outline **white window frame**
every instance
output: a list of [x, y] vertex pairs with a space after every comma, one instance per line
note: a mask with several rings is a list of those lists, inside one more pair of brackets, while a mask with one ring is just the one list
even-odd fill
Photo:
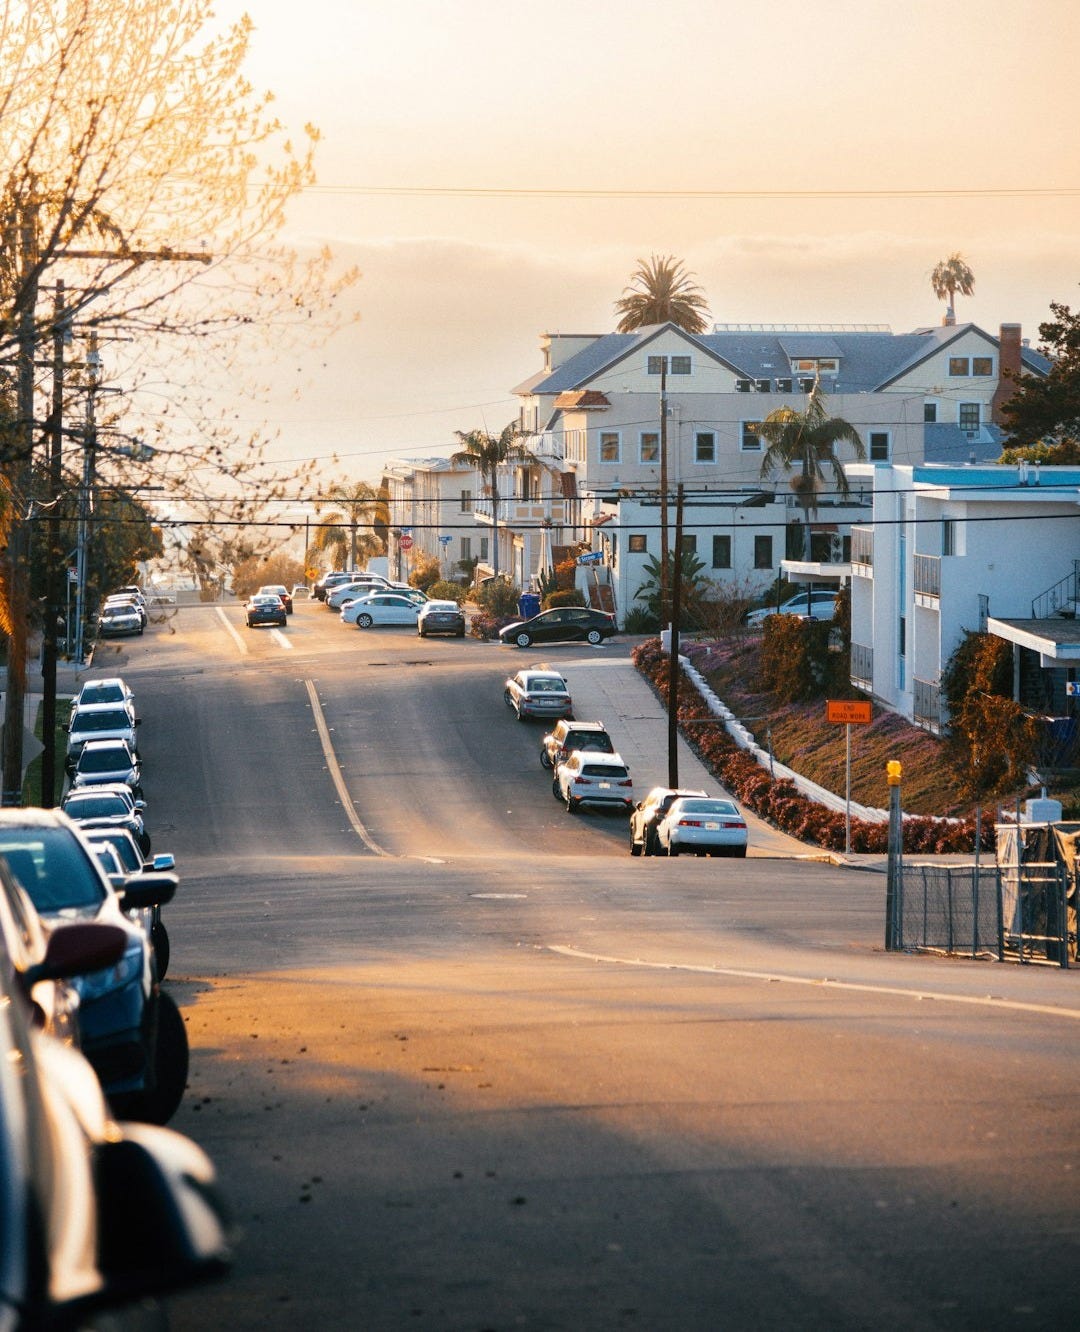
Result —
[[[872, 430], [867, 432], [867, 455], [868, 461], [881, 461], [888, 462], [891, 458], [891, 430]], [[873, 451], [875, 437], [884, 437], [885, 445], [885, 452], [883, 457], [876, 456]]]
[[[924, 424], [928, 424], [937, 423], [939, 419], [939, 404], [937, 399], [926, 399], [924, 402]], [[928, 411], [932, 412], [932, 416], [927, 415]]]
[[[619, 465], [621, 461], [621, 432], [616, 430], [601, 430], [598, 434], [598, 465]], [[615, 447], [615, 455], [612, 459], [604, 457], [605, 440], [613, 440]]]
[[[644, 465], [654, 465], [660, 462], [660, 436], [659, 431], [644, 431], [639, 434], [639, 462]], [[645, 440], [655, 440], [655, 451], [651, 457], [645, 457]]]
[[[694, 438], [694, 461], [696, 465], [715, 465], [717, 460], [717, 443], [715, 431], [695, 431]], [[711, 452], [709, 457], [705, 458], [700, 455], [699, 441], [706, 438], [711, 440]]]
[[462, 513], [471, 513], [473, 510], [473, 491], [470, 489], [462, 489], [460, 492], [460, 507], [459, 511]]
[[761, 436], [755, 432], [752, 437], [758, 442], [754, 445], [747, 445], [747, 427], [760, 428], [762, 423], [760, 419], [750, 419], [740, 420], [739, 427], [740, 432], [739, 439], [740, 452], [747, 453], [759, 453], [763, 451]]
[[[957, 421], [959, 428], [965, 431], [976, 431], [982, 428], [982, 404], [977, 401], [964, 401], [957, 404]], [[976, 414], [976, 421], [974, 425], [964, 423], [964, 408], [973, 408]]]

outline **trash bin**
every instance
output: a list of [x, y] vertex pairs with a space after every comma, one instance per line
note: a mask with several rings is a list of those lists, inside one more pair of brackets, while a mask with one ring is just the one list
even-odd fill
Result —
[[524, 618], [531, 618], [539, 614], [541, 606], [541, 599], [539, 594], [531, 592], [522, 592], [519, 596], [518, 604], [519, 614]]

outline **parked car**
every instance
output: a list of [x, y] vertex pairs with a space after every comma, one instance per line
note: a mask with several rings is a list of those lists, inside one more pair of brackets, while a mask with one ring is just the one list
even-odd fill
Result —
[[674, 801], [656, 826], [657, 853], [675, 857], [684, 852], [700, 855], [746, 857], [748, 832], [744, 816], [734, 800], [695, 796], [682, 796]]
[[307, 599], [311, 599], [313, 595], [312, 589], [303, 584], [292, 585], [291, 595], [294, 600]]
[[829, 620], [834, 619], [837, 595], [836, 589], [819, 589], [808, 592], [801, 592], [790, 598], [779, 607], [762, 607], [747, 612], [743, 622], [751, 626], [760, 626], [766, 619], [775, 614], [788, 614], [817, 619]]
[[151, 1298], [224, 1274], [230, 1259], [227, 1220], [211, 1162], [190, 1140], [171, 1131], [112, 1121], [92, 1068], [78, 1050], [40, 1029], [37, 999], [44, 985], [65, 985], [121, 965], [127, 934], [117, 926], [82, 921], [49, 930], [43, 945], [25, 935], [18, 921], [10, 933], [0, 904], [0, 1326], [9, 1332], [57, 1329], [163, 1326], [161, 1310], [151, 1305]]
[[656, 834], [657, 825], [674, 801], [683, 796], [706, 796], [706, 792], [700, 790], [654, 787], [644, 799], [636, 804], [630, 816], [630, 855], [635, 856], [652, 856], [658, 854]]
[[287, 615], [292, 615], [294, 607], [292, 595], [284, 585], [264, 585], [257, 589], [256, 595], [265, 595], [269, 596], [276, 595], [280, 598], [285, 608]]
[[84, 681], [78, 693], [72, 701], [72, 713], [83, 707], [102, 704], [122, 704], [134, 715], [134, 695], [121, 677], [105, 677]]
[[287, 622], [287, 612], [284, 604], [278, 595], [255, 594], [245, 604], [246, 623], [248, 628], [267, 624], [285, 628]]
[[466, 631], [466, 619], [464, 609], [454, 600], [428, 600], [421, 605], [417, 621], [417, 632], [420, 637], [443, 633], [463, 638]]
[[615, 617], [605, 612], [581, 607], [562, 607], [542, 612], [530, 618], [510, 624], [499, 631], [499, 638], [504, 643], [527, 647], [535, 643], [547, 643], [561, 641], [586, 641], [595, 645], [617, 633]]
[[138, 758], [124, 740], [89, 740], [84, 744], [72, 776], [72, 787], [85, 787], [103, 783], [120, 783], [129, 786], [137, 797], [141, 799], [141, 766]]
[[573, 706], [566, 679], [558, 672], [546, 669], [524, 669], [506, 680], [504, 686], [504, 702], [515, 711], [518, 720], [523, 722], [531, 718], [571, 718]]
[[135, 798], [129, 787], [110, 787], [103, 789], [104, 783], [70, 790], [65, 796], [61, 805], [63, 811], [72, 821], [81, 826], [124, 828], [131, 832], [143, 856], [149, 856], [151, 848], [151, 837], [145, 823], [144, 814], [147, 802]]
[[121, 927], [127, 938], [120, 962], [79, 978], [75, 983], [80, 997], [79, 1022], [81, 1044], [117, 1114], [165, 1124], [179, 1106], [187, 1080], [188, 1046], [185, 1026], [172, 998], [161, 990], [155, 970], [152, 942], [143, 922], [130, 919], [127, 912], [143, 912], [171, 900], [178, 884], [175, 875], [156, 873], [131, 876], [120, 893], [110, 882], [80, 831], [58, 810], [0, 808], [0, 853], [49, 928], [59, 928], [72, 921], [96, 921]]
[[133, 751], [137, 751], [136, 729], [141, 723], [127, 708], [119, 704], [96, 704], [80, 708], [72, 713], [69, 722], [62, 726], [68, 737], [66, 763], [69, 772], [73, 771], [83, 747], [88, 740], [123, 739]]
[[144, 631], [144, 621], [142, 613], [132, 604], [103, 606], [97, 620], [97, 631], [100, 637], [113, 637], [129, 635], [142, 635]]
[[556, 724], [552, 731], [543, 737], [540, 750], [541, 767], [554, 770], [574, 750], [615, 753], [615, 747], [603, 724], [599, 722], [564, 719]]
[[145, 627], [149, 619], [145, 600], [140, 596], [135, 596], [121, 593], [108, 595], [102, 604], [103, 609], [111, 609], [119, 607], [128, 608], [133, 608], [138, 612], [143, 626]]
[[370, 595], [377, 592], [394, 590], [388, 580], [379, 575], [361, 575], [328, 589], [325, 600], [328, 610], [340, 611], [346, 601]]
[[387, 625], [417, 625], [420, 606], [413, 598], [390, 592], [380, 592], [350, 601], [340, 612], [342, 622], [363, 629]]
[[352, 581], [356, 576], [357, 571], [333, 571], [325, 574], [316, 581], [313, 588], [313, 595], [317, 600], [325, 601], [329, 590], [344, 583]]
[[633, 783], [628, 769], [620, 754], [574, 751], [559, 767], [556, 774], [560, 792], [568, 813], [575, 813], [584, 805], [627, 810], [633, 806]]
[[[119, 827], [89, 823], [78, 825], [96, 854], [101, 847], [107, 847], [116, 858], [125, 881], [132, 876], [147, 873], [171, 873], [175, 867], [175, 857], [170, 853], [159, 853], [150, 858], [130, 830]], [[171, 954], [171, 945], [167, 929], [162, 918], [162, 908], [159, 904], [132, 914], [149, 934], [154, 951], [158, 981], [164, 980], [167, 973]], [[124, 886], [123, 882], [113, 881], [113, 887], [120, 891]]]

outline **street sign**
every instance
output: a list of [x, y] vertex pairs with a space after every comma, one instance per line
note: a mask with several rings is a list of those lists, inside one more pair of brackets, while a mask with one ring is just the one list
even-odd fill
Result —
[[399, 544], [401, 549], [407, 551], [411, 549], [413, 545], [413, 538], [407, 534], [405, 534], [400, 537]]
[[1065, 688], [1066, 696], [1073, 697], [1080, 696], [1080, 681], [1066, 681]]
[[593, 551], [578, 555], [576, 563], [579, 565], [590, 565], [602, 563], [603, 558], [603, 551]]
[[844, 724], [869, 724], [872, 720], [872, 703], [868, 700], [827, 700], [827, 721], [831, 723]]

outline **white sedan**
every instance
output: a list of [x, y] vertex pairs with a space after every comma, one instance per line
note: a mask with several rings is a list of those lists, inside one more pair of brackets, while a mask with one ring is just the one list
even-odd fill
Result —
[[656, 827], [657, 853], [675, 857], [682, 853], [701, 855], [746, 857], [748, 834], [745, 818], [735, 801], [729, 799], [697, 796], [683, 796], [673, 802]]
[[355, 625], [359, 628], [365, 629], [381, 625], [407, 625], [415, 629], [421, 604], [406, 596], [388, 592], [381, 592], [351, 600], [341, 611], [342, 623]]

